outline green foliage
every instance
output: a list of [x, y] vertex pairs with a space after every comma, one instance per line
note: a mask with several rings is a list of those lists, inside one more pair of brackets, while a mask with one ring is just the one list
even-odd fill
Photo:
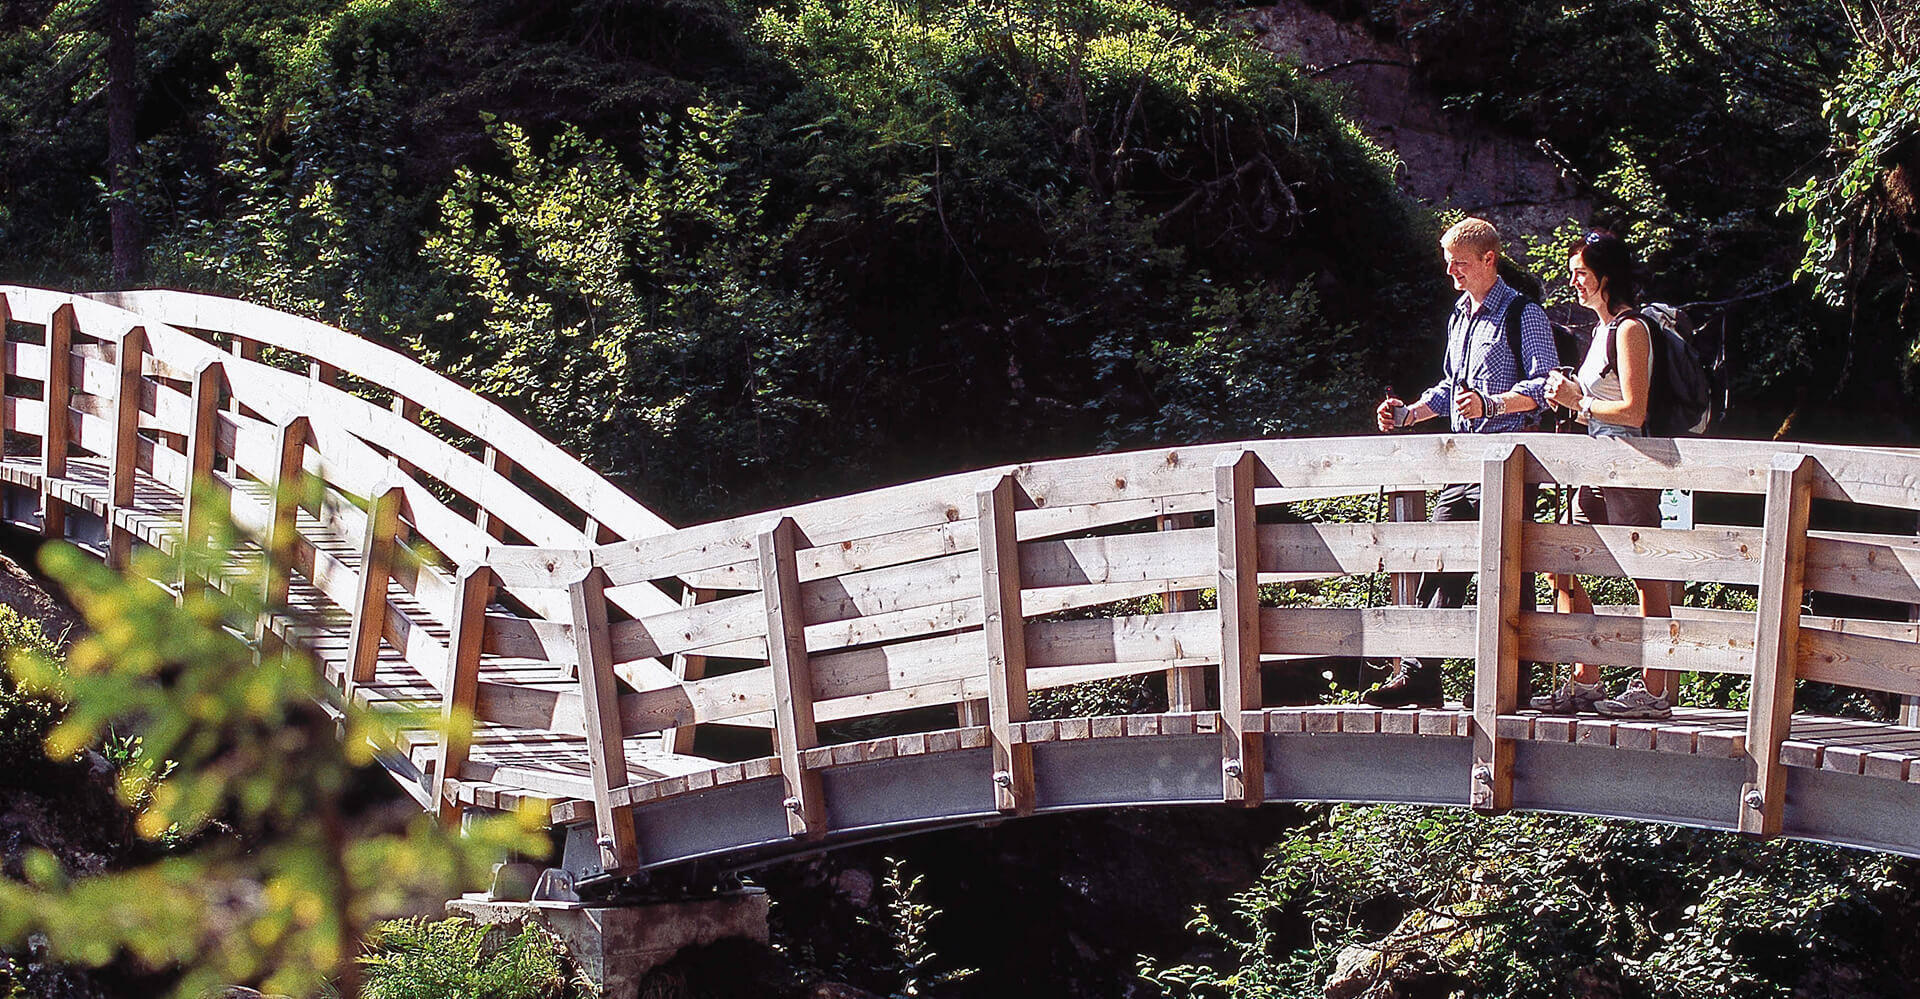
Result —
[[753, 30], [811, 86], [769, 113], [793, 130], [810, 156], [798, 167], [819, 196], [814, 231], [859, 240], [839, 272], [850, 285], [907, 266], [919, 268], [927, 295], [897, 299], [904, 306], [923, 301], [951, 317], [938, 338], [879, 337], [883, 350], [897, 343], [921, 370], [954, 370], [980, 398], [1046, 435], [1041, 447], [1069, 447], [1096, 434], [1104, 444], [1244, 436], [1348, 425], [1359, 359], [1390, 341], [1345, 323], [1359, 297], [1398, 306], [1424, 234], [1392, 190], [1380, 151], [1355, 138], [1326, 93], [1250, 46], [1223, 22], [1138, 0], [1098, 0], [1040, 5], [849, 1], [765, 6]]
[[[510, 816], [478, 823], [461, 839], [440, 832], [430, 816], [372, 825], [344, 810], [352, 772], [370, 761], [373, 744], [391, 744], [399, 719], [371, 717], [351, 708], [337, 717], [320, 705], [325, 693], [312, 663], [288, 652], [260, 655], [237, 637], [258, 618], [258, 603], [201, 588], [180, 600], [147, 580], [172, 577], [180, 564], [150, 551], [138, 557], [132, 576], [122, 577], [71, 546], [51, 545], [42, 551], [43, 568], [75, 601], [92, 631], [69, 650], [63, 670], [44, 659], [15, 656], [9, 666], [21, 688], [55, 698], [68, 708], [44, 739], [47, 755], [61, 759], [108, 737], [136, 740], [145, 757], [177, 765], [162, 781], [122, 782], [122, 796], [142, 808], [135, 824], [145, 837], [183, 837], [191, 842], [150, 864], [73, 881], [48, 853], [27, 854], [25, 883], [0, 881], [0, 945], [13, 946], [35, 931], [48, 934], [57, 961], [100, 965], [124, 953], [146, 967], [183, 969], [174, 994], [191, 997], [225, 984], [250, 983], [284, 995], [314, 995], [328, 978], [351, 981], [352, 951], [370, 917], [478, 880], [497, 852], [543, 848], [532, 828], [543, 816]], [[229, 567], [235, 593], [260, 592], [243, 571]], [[204, 568], [218, 553], [195, 553], [190, 560]]]
[[1141, 975], [1171, 996], [1287, 997], [1320, 993], [1341, 950], [1358, 945], [1426, 953], [1451, 987], [1469, 994], [1539, 997], [1626, 993], [1658, 997], [1787, 996], [1816, 977], [1871, 962], [1878, 935], [1872, 924], [1913, 904], [1898, 885], [1906, 864], [1886, 856], [1790, 842], [1753, 843], [1719, 833], [1549, 815], [1512, 815], [1488, 820], [1468, 812], [1397, 806], [1327, 807], [1271, 849], [1266, 873], [1222, 911], [1199, 909], [1189, 928], [1226, 959], [1215, 964], [1142, 962]]
[[[41, 744], [61, 716], [64, 707], [59, 700], [20, 687], [10, 670], [0, 671], [0, 757], [9, 772], [18, 773], [25, 762], [41, 756]], [[64, 670], [61, 653], [56, 643], [46, 635], [38, 622], [21, 616], [10, 607], [0, 606], [0, 656], [10, 661], [20, 657], [44, 663], [49, 670]]]
[[[208, 91], [214, 104], [197, 133], [157, 135], [142, 150], [152, 176], [148, 212], [174, 214], [152, 250], [157, 276], [373, 332], [385, 328], [418, 297], [417, 232], [431, 204], [401, 183], [411, 94], [397, 67], [414, 54], [416, 39], [442, 15], [436, 0], [359, 0], [345, 4], [313, 4], [310, 18], [289, 10], [234, 16], [224, 27], [216, 52], [225, 66], [221, 80]], [[204, 155], [215, 160], [211, 171], [198, 165]]]
[[530, 924], [495, 950], [487, 947], [490, 929], [458, 918], [435, 921], [415, 918], [380, 923], [365, 941], [369, 952], [358, 959], [364, 971], [363, 999], [429, 999], [433, 997], [468, 999], [558, 999], [567, 993], [563, 962], [554, 938]]
[[[442, 318], [452, 321], [431, 344], [451, 375], [527, 414], [585, 460], [637, 484], [677, 479], [686, 491], [807, 454], [810, 428], [825, 432], [824, 390], [842, 337], [818, 304], [780, 288], [777, 270], [791, 224], [769, 216], [766, 183], [741, 179], [734, 150], [743, 110], [695, 107], [681, 120], [659, 114], [643, 125], [631, 158], [569, 126], [542, 149], [523, 128], [499, 122], [493, 132], [508, 165], [505, 177], [463, 168], [441, 202], [441, 225], [426, 250], [463, 285], [467, 306]], [[859, 440], [860, 429], [841, 424], [833, 428], [839, 447]]]
[[924, 995], [944, 984], [965, 979], [974, 973], [973, 968], [936, 971], [938, 954], [932, 949], [930, 931], [941, 910], [924, 898], [924, 875], [909, 873], [901, 860], [889, 856], [885, 860], [886, 872], [882, 881], [886, 926], [893, 947], [894, 967], [878, 969], [898, 975], [900, 985], [892, 994], [897, 997], [912, 997]]
[[[1783, 211], [1804, 217], [1803, 254], [1796, 276], [1813, 275], [1819, 296], [1835, 305], [1856, 305], [1862, 298], [1858, 283], [1875, 261], [1882, 228], [1914, 227], [1912, 167], [1905, 172], [1904, 192], [1889, 184], [1895, 168], [1920, 162], [1911, 152], [1920, 140], [1920, 14], [1872, 2], [1841, 2], [1862, 44], [1830, 88], [1822, 110], [1830, 134], [1824, 169], [1787, 193]], [[1899, 320], [1909, 338], [1904, 345], [1903, 374], [1920, 365], [1920, 330], [1903, 307]], [[1905, 200], [1904, 220], [1888, 219], [1890, 201]], [[1909, 289], [1914, 277], [1912, 264], [1904, 264]]]

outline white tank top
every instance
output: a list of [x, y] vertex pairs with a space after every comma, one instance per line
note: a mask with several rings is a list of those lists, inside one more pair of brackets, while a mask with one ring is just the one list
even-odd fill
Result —
[[[1616, 337], [1619, 325], [1627, 316], [1620, 316], [1604, 327], [1597, 328], [1576, 377], [1584, 393], [1599, 401], [1624, 402], [1624, 395], [1617, 365], [1612, 371], [1607, 371], [1608, 342]], [[1604, 419], [1595, 416], [1592, 422], [1606, 424]]]

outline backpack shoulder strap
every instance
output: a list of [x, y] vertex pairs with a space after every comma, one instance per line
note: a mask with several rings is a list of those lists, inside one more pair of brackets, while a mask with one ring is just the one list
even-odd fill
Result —
[[1522, 345], [1523, 337], [1523, 318], [1524, 308], [1533, 301], [1525, 295], [1516, 291], [1505, 311], [1503, 319], [1506, 341], [1514, 361], [1515, 370], [1518, 376], [1525, 378], [1526, 372]]
[[[1636, 307], [1625, 310], [1604, 328], [1606, 363], [1600, 374], [1601, 378], [1618, 370], [1618, 327], [1628, 319], [1637, 319], [1647, 327], [1651, 339], [1654, 334], [1651, 321]], [[1602, 335], [1602, 331], [1596, 330], [1596, 335]]]

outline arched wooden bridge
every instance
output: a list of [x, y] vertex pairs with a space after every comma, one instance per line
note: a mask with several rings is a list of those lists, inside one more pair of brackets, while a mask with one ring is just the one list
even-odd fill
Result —
[[[1813, 616], [1802, 608], [1813, 591], [1920, 605], [1920, 451], [1707, 440], [1616, 442], [1550, 435], [1357, 437], [1196, 446], [1056, 460], [923, 481], [677, 530], [498, 408], [398, 354], [325, 326], [231, 300], [161, 290], [84, 296], [0, 285], [6, 315], [4, 520], [126, 560], [135, 544], [171, 550], [220, 503], [253, 535], [278, 612], [261, 629], [312, 651], [342, 699], [477, 718], [471, 737], [409, 732], [384, 757], [401, 784], [443, 817], [535, 799], [570, 830], [566, 867], [583, 878], [706, 859], [741, 864], [793, 850], [1011, 815], [1124, 805], [1281, 800], [1387, 801], [1610, 814], [1920, 853], [1920, 727], [1793, 714], [1795, 679], [1920, 696], [1920, 637], [1913, 622]], [[1679, 709], [1665, 722], [1542, 717], [1516, 711], [1521, 659], [1660, 666], [1751, 677], [1750, 710]], [[1431, 711], [1261, 704], [1261, 665], [1295, 657], [1469, 657], [1477, 662], [1471, 702]], [[1748, 523], [1661, 530], [1523, 523], [1519, 502], [1527, 483], [1678, 487], [1755, 497]], [[1521, 603], [1523, 573], [1539, 571], [1719, 582], [1757, 591], [1758, 613], [1677, 608], [1673, 619], [1539, 613]], [[1261, 607], [1258, 582], [1443, 569], [1481, 572], [1477, 608]], [[1030, 719], [1030, 690], [1165, 671], [1171, 712], [1114, 717]], [[1394, 489], [1396, 523], [1260, 523], [1263, 507]], [[1481, 481], [1488, 499], [1483, 523], [1424, 523], [1420, 489]], [[1808, 530], [1814, 505], [1865, 508], [1892, 534]], [[1162, 611], [1110, 617], [1110, 604], [1160, 594]], [[1218, 587], [1217, 608], [1200, 609], [1195, 592]]]

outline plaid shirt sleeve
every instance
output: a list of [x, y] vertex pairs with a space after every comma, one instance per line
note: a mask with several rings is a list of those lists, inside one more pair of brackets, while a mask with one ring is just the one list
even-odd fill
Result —
[[1534, 401], [1537, 413], [1546, 407], [1545, 382], [1552, 369], [1560, 364], [1549, 320], [1544, 311], [1538, 304], [1528, 302], [1522, 314], [1521, 331], [1521, 347], [1523, 355], [1523, 371], [1515, 373], [1521, 376], [1512, 385], [1513, 390], [1523, 393]]

